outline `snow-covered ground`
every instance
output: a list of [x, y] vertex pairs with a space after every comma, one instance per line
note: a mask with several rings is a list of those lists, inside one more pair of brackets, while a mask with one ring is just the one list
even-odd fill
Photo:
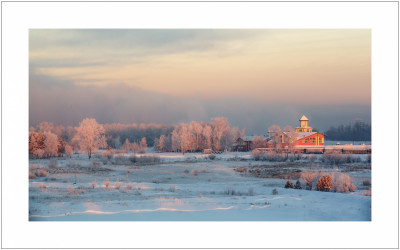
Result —
[[[251, 175], [237, 172], [233, 169], [240, 167], [250, 167], [273, 164], [291, 169], [303, 169], [308, 165], [306, 161], [293, 162], [288, 168], [287, 163], [254, 161], [250, 153], [229, 153], [220, 154], [213, 160], [200, 153], [188, 153], [184, 155], [177, 153], [152, 153], [160, 158], [160, 162], [141, 165], [134, 165], [128, 161], [117, 165], [110, 162], [102, 162], [99, 157], [88, 160], [86, 155], [76, 155], [71, 159], [58, 159], [55, 165], [49, 166], [50, 160], [30, 160], [31, 165], [48, 168], [48, 176], [29, 179], [29, 220], [34, 221], [52, 220], [61, 221], [100, 221], [111, 220], [134, 221], [335, 221], [371, 221], [371, 196], [362, 195], [365, 191], [362, 182], [371, 179], [370, 163], [364, 162], [365, 156], [361, 155], [361, 162], [349, 164], [349, 174], [358, 188], [354, 193], [339, 193], [289, 189], [284, 188], [286, 180], [273, 178], [258, 178]], [[330, 172], [334, 167], [318, 163], [318, 160], [309, 166]], [[337, 166], [343, 170], [347, 166]], [[121, 156], [128, 158], [130, 154]], [[110, 183], [107, 188], [107, 178]], [[278, 192], [273, 194], [274, 189]]]

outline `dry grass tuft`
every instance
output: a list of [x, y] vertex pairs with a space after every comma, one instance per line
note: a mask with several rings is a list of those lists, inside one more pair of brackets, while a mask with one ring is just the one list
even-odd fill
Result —
[[41, 191], [44, 191], [47, 187], [48, 186], [43, 183], [40, 183], [39, 186], [38, 186]]
[[109, 189], [111, 185], [111, 183], [109, 179], [107, 178], [106, 178], [103, 184], [106, 189]]
[[90, 182], [90, 187], [94, 189], [95, 188], [97, 187], [97, 183], [96, 182], [92, 182], [91, 184]]

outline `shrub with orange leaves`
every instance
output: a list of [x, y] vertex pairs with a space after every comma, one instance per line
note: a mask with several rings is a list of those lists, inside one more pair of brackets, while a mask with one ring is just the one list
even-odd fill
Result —
[[329, 192], [332, 187], [332, 176], [328, 175], [323, 175], [325, 176], [320, 177], [316, 185], [316, 189], [319, 191], [324, 191]]

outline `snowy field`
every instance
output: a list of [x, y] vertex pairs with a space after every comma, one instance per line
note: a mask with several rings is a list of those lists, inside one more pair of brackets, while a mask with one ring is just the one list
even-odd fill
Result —
[[[31, 172], [48, 172], [29, 179], [29, 221], [209, 221], [371, 221], [371, 196], [364, 195], [369, 188], [364, 183], [371, 180], [371, 164], [366, 161], [366, 155], [355, 155], [351, 157], [359, 157], [358, 161], [338, 166], [327, 165], [319, 161], [320, 155], [313, 159], [313, 163], [308, 161], [306, 156], [293, 162], [254, 161], [251, 153], [235, 153], [231, 152], [217, 155], [212, 161], [207, 155], [196, 153], [162, 153], [158, 154], [150, 152], [151, 157], [144, 162], [129, 159], [133, 154], [117, 155], [110, 159], [95, 155], [90, 161], [85, 154], [75, 154], [72, 159], [66, 158], [59, 158], [55, 160], [30, 160]], [[316, 170], [323, 170], [328, 173], [335, 169], [349, 174], [357, 188], [356, 192], [344, 193], [310, 191], [303, 189], [284, 189], [287, 178], [291, 178], [296, 173], [309, 168]], [[250, 173], [242, 173], [234, 170], [243, 167], [250, 169], [264, 168], [267, 173], [272, 170], [279, 174], [274, 178], [263, 178]], [[290, 179], [294, 184], [297, 179]], [[140, 160], [140, 155], [135, 156]]]

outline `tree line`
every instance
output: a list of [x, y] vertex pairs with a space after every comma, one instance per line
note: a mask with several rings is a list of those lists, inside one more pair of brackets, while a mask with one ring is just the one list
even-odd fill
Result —
[[353, 122], [348, 125], [340, 125], [337, 127], [331, 127], [325, 132], [327, 141], [328, 140], [332, 140], [353, 141], [371, 141], [371, 125], [362, 121], [357, 121]]
[[183, 123], [177, 125], [169, 126], [162, 124], [121, 124], [117, 123], [109, 124], [98, 124], [96, 120], [92, 118], [83, 119], [77, 127], [67, 126], [56, 126], [52, 123], [46, 122], [42, 122], [35, 127], [30, 126], [29, 137], [29, 152], [30, 156], [35, 158], [54, 157], [61, 156], [65, 154], [71, 157], [74, 152], [86, 152], [90, 160], [93, 152], [98, 149], [114, 149], [124, 152], [145, 153], [148, 146], [154, 146], [155, 150], [161, 152], [197, 152], [206, 149], [210, 149], [214, 151], [227, 151], [235, 140], [245, 135], [245, 129], [240, 130], [236, 127], [231, 128], [228, 119], [224, 117], [219, 117], [211, 119], [210, 123], [193, 121], [187, 124]]

